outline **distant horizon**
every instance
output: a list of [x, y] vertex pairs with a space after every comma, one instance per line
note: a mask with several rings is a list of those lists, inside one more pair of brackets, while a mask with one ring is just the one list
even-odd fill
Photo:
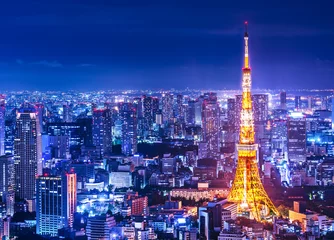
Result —
[[[27, 89], [17, 90], [11, 90], [1, 89], [0, 93], [11, 92], [96, 92], [125, 91], [141, 91], [145, 92], [146, 91], [163, 92], [184, 91], [206, 91], [210, 92], [225, 91], [242, 91], [242, 89], [231, 89], [233, 88], [217, 89], [186, 88], [180, 89], [176, 88], [166, 89], [151, 88], [151, 89], [147, 88], [149, 89], [103, 89], [95, 90], [91, 89], [83, 90], [72, 89], [66, 90], [55, 90], [57, 89], [51, 90], [53, 89], [45, 90], [36, 90], [38, 89], [32, 90]], [[333, 92], [334, 94], [334, 88], [296, 88], [292, 89], [292, 88], [288, 89], [270, 88], [252, 88], [253, 91], [283, 91], [287, 92], [296, 91], [306, 91], [315, 92], [319, 91], [324, 92]]]

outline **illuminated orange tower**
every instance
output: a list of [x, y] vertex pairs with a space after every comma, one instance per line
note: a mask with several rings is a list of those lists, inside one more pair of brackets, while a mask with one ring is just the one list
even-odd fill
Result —
[[248, 44], [248, 36], [247, 27], [248, 23], [246, 21], [245, 26], [245, 30], [244, 41], [245, 47], [244, 66], [242, 70], [243, 75], [242, 84], [242, 103], [240, 127], [239, 144], [237, 144], [238, 158], [238, 162], [234, 180], [228, 199], [230, 201], [238, 204], [238, 214], [249, 213], [251, 218], [254, 218], [259, 221], [265, 220], [265, 217], [271, 214], [278, 214], [277, 210], [268, 196], [262, 184], [259, 173], [258, 166], [258, 145], [254, 143], [254, 139], [255, 131], [254, 133], [253, 115], [251, 95], [251, 69], [249, 65]]

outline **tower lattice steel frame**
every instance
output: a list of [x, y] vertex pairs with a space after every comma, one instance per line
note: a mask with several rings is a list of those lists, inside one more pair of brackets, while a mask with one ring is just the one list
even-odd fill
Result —
[[242, 103], [240, 127], [239, 144], [237, 144], [238, 158], [238, 162], [234, 181], [230, 192], [228, 198], [229, 201], [234, 202], [238, 204], [238, 213], [249, 212], [256, 220], [261, 221], [270, 213], [278, 215], [278, 211], [268, 196], [262, 184], [259, 173], [258, 166], [258, 146], [254, 141], [254, 137], [255, 133], [254, 129], [252, 104], [251, 95], [251, 69], [249, 65], [248, 44], [248, 34], [247, 27], [248, 23], [246, 21], [245, 26], [244, 44], [245, 44], [244, 66], [242, 70], [243, 75], [242, 84]]

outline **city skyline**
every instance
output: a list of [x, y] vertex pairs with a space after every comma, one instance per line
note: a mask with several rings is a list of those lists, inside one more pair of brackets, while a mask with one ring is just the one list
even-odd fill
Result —
[[[10, 90], [26, 89], [31, 90], [77, 90], [124, 89], [171, 89], [198, 88], [211, 89], [238, 89], [240, 85], [240, 66], [242, 62], [242, 22], [249, 20], [252, 33], [252, 46], [249, 52], [256, 53], [250, 64], [256, 66], [253, 74], [256, 81], [253, 88], [282, 88], [287, 85], [292, 88], [299, 87], [302, 83], [305, 88], [315, 87], [315, 81], [324, 88], [331, 88], [333, 53], [331, 46], [331, 38], [334, 33], [330, 10], [333, 3], [329, 1], [323, 5], [302, 1], [271, 3], [265, 5], [243, 1], [239, 3], [222, 3], [215, 1], [208, 3], [197, 1], [178, 3], [172, 1], [167, 3], [155, 3], [147, 1], [140, 4], [129, 1], [122, 3], [113, 2], [103, 5], [98, 1], [93, 3], [85, 2], [78, 4], [62, 1], [52, 4], [37, 1], [33, 3], [22, 3], [20, 9], [8, 2], [2, 10], [2, 19], [0, 29], [3, 33], [0, 48], [0, 77], [3, 89]], [[300, 75], [307, 68], [308, 74]], [[29, 14], [25, 12], [31, 10]]]

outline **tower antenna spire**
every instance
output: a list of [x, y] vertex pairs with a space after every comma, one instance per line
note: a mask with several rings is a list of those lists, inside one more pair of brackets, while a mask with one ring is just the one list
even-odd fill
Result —
[[237, 203], [237, 208], [238, 214], [249, 216], [256, 219], [258, 221], [262, 221], [272, 214], [277, 215], [279, 214], [276, 208], [267, 194], [262, 184], [260, 177], [258, 166], [258, 144], [255, 143], [255, 134], [252, 103], [251, 84], [251, 69], [249, 65], [248, 44], [248, 22], [245, 22], [244, 51], [244, 66], [242, 70], [242, 103], [240, 115], [240, 123], [239, 144], [237, 144], [238, 160], [234, 181], [228, 197], [229, 201]]
[[248, 21], [245, 21], [245, 37], [248, 37]]

